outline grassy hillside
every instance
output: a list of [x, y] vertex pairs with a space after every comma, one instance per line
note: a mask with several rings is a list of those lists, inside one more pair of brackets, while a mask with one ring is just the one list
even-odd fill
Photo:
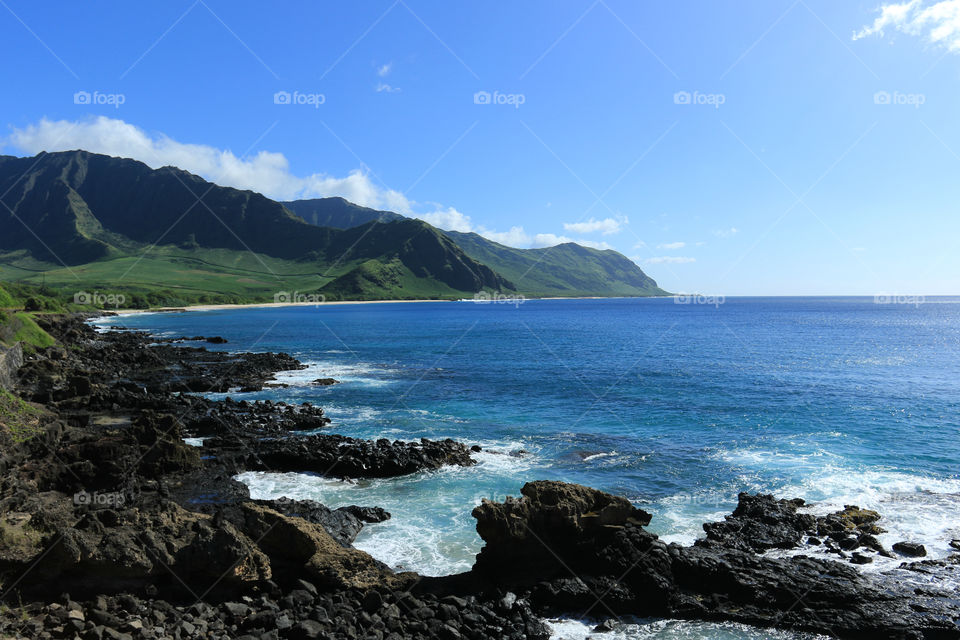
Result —
[[0, 286], [0, 346], [9, 347], [19, 342], [23, 342], [25, 351], [29, 353], [39, 348], [44, 348], [55, 344], [55, 340], [35, 322], [34, 316], [43, 310], [54, 311], [63, 311], [66, 307], [57, 300], [55, 292], [48, 289], [41, 289], [20, 284], [14, 285]]
[[594, 249], [571, 243], [540, 249], [517, 249], [494, 242], [474, 233], [445, 232], [474, 259], [488, 265], [513, 283], [519, 292], [533, 296], [643, 296], [668, 295], [632, 261], [616, 251]]

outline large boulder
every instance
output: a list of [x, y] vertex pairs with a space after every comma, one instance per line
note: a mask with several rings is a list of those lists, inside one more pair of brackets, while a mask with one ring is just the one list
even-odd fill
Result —
[[703, 524], [706, 537], [696, 543], [701, 546], [730, 548], [747, 551], [762, 552], [772, 549], [790, 549], [796, 547], [806, 534], [816, 531], [817, 519], [812, 515], [798, 513], [798, 509], [806, 504], [802, 499], [780, 500], [771, 495], [739, 493], [738, 505], [732, 514], [725, 517], [723, 521]]
[[[507, 497], [503, 504], [485, 500], [471, 512], [477, 523], [477, 532], [486, 544], [477, 558], [475, 571], [493, 576], [531, 574], [531, 566], [543, 571], [562, 570], [563, 565], [575, 565], [591, 556], [618, 531], [629, 525], [638, 528], [650, 522], [651, 515], [634, 507], [628, 500], [580, 485], [551, 481], [534, 481], [523, 486], [520, 498]], [[584, 556], [580, 549], [593, 545], [595, 552]], [[649, 534], [651, 542], [657, 537]]]
[[294, 500], [283, 497], [275, 500], [258, 500], [257, 503], [277, 511], [287, 516], [298, 517], [312, 523], [321, 525], [341, 546], [350, 547], [366, 523], [378, 523], [389, 519], [391, 515], [380, 507], [362, 507], [354, 505], [332, 509], [314, 500]]
[[342, 546], [321, 526], [296, 517], [288, 517], [268, 507], [252, 503], [244, 503], [242, 507], [244, 518], [244, 532], [258, 541], [258, 545], [269, 558], [277, 574], [290, 576], [305, 573], [310, 581], [324, 589], [366, 589], [385, 586], [396, 589], [405, 588], [417, 578], [415, 574], [395, 574], [387, 567], [364, 552]]

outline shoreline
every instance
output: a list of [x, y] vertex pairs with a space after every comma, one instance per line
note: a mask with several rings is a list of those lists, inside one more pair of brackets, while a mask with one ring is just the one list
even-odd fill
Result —
[[[102, 310], [107, 313], [117, 315], [130, 315], [148, 313], [168, 313], [262, 308], [313, 307], [351, 305], [398, 304], [439, 303], [474, 302], [478, 304], [491, 304], [491, 301], [482, 300], [476, 301], [468, 299], [391, 299], [387, 300], [355, 300], [312, 302], [239, 303], [215, 304], [207, 304], [172, 307], [164, 307], [145, 309], [128, 309]], [[677, 296], [582, 296], [560, 297], [524, 297], [516, 296], [526, 302], [540, 300], [603, 300], [634, 299], [643, 300], [672, 298]]]
[[[453, 440], [359, 440], [320, 430], [331, 422], [319, 405], [204, 399], [193, 394], [218, 389], [261, 390], [277, 372], [302, 369], [302, 363], [284, 352], [229, 354], [127, 332], [96, 333], [83, 314], [45, 317], [44, 324], [59, 343], [19, 367], [17, 394], [45, 408], [46, 418], [33, 429], [46, 446], [4, 446], [0, 453], [7, 526], [15, 526], [15, 554], [0, 555], [0, 573], [25, 575], [42, 562], [42, 569], [20, 585], [20, 610], [0, 612], [0, 638], [29, 624], [32, 637], [105, 636], [106, 630], [156, 629], [155, 637], [196, 637], [195, 630], [215, 638], [264, 637], [281, 619], [291, 638], [356, 638], [369, 628], [374, 615], [399, 638], [551, 638], [546, 620], [595, 609], [601, 592], [609, 614], [733, 623], [824, 633], [846, 638], [936, 638], [960, 627], [960, 609], [953, 595], [926, 577], [949, 578], [951, 561], [922, 560], [924, 547], [903, 542], [899, 568], [868, 576], [854, 566], [886, 551], [873, 537], [882, 514], [853, 507], [819, 516], [800, 512], [803, 501], [740, 493], [737, 510], [720, 521], [703, 524], [707, 537], [690, 545], [668, 544], [646, 528], [654, 517], [621, 497], [559, 480], [527, 482], [518, 499], [484, 500], [470, 512], [484, 545], [468, 572], [436, 577], [394, 570], [351, 545], [361, 527], [391, 518], [379, 505], [331, 508], [313, 500], [253, 499], [247, 486], [234, 479], [238, 470], [313, 473], [328, 477], [398, 478], [448, 467], [473, 467], [472, 448]], [[836, 558], [770, 557], [771, 549], [810, 550], [823, 544]], [[63, 540], [90, 553], [50, 553]], [[78, 596], [56, 604], [48, 595], [59, 590]], [[204, 437], [201, 449], [185, 443], [183, 437]], [[210, 586], [199, 599], [189, 585]], [[797, 608], [796, 592], [804, 593], [804, 609]], [[41, 470], [41, 485], [26, 473]]]

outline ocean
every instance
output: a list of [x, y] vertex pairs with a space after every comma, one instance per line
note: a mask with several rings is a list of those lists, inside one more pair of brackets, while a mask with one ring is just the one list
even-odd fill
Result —
[[[241, 477], [256, 498], [316, 499], [331, 507], [351, 504], [384, 506], [394, 517], [363, 530], [355, 545], [397, 569], [442, 575], [468, 570], [481, 544], [469, 511], [484, 498], [501, 500], [536, 478], [581, 483], [625, 496], [654, 515], [650, 529], [668, 541], [691, 543], [702, 533], [702, 523], [720, 519], [735, 507], [738, 491], [761, 492], [809, 500], [812, 513], [827, 513], [851, 503], [881, 512], [885, 547], [903, 539], [924, 543], [931, 558], [947, 556], [960, 530], [960, 298], [874, 298], [691, 298], [515, 301], [502, 303], [444, 302], [329, 305], [138, 314], [99, 321], [168, 336], [223, 335], [230, 343], [206, 347], [221, 350], [286, 351], [310, 367], [277, 376], [290, 386], [241, 395], [246, 398], [322, 405], [333, 422], [328, 431], [364, 438], [416, 439], [449, 437], [482, 447], [478, 465], [387, 480], [339, 481], [306, 474], [245, 473]], [[619, 629], [616, 638], [798, 638], [807, 636], [704, 623], [638, 620]], [[586, 638], [591, 621], [555, 621], [555, 638]], [[898, 561], [879, 558], [861, 571], [882, 571]], [[341, 383], [326, 388], [309, 384], [318, 377], [333, 377]]]

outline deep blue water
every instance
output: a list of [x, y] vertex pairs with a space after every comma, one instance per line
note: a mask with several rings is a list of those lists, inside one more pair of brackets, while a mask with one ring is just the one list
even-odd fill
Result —
[[[483, 497], [502, 499], [533, 479], [558, 479], [586, 484], [626, 496], [655, 515], [651, 528], [670, 540], [692, 542], [705, 522], [731, 512], [739, 491], [763, 491], [815, 501], [814, 510], [827, 511], [853, 503], [883, 512], [886, 545], [905, 538], [924, 542], [933, 557], [947, 555], [949, 541], [960, 534], [960, 298], [928, 298], [921, 304], [876, 304], [873, 298], [727, 298], [721, 305], [677, 304], [671, 299], [539, 300], [520, 304], [404, 303], [246, 309], [129, 316], [105, 322], [172, 335], [223, 335], [231, 342], [210, 349], [286, 351], [312, 367], [280, 378], [293, 386], [242, 396], [314, 403], [326, 408], [335, 433], [404, 439], [449, 437], [485, 447], [478, 466], [391, 480], [348, 483], [295, 474], [245, 474], [256, 496], [311, 497], [331, 505], [366, 504], [387, 507], [394, 519], [363, 531], [357, 545], [390, 564], [434, 575], [467, 569], [480, 545], [469, 511]], [[314, 387], [307, 382], [328, 375], [343, 382], [331, 387]], [[660, 629], [648, 637], [679, 637]], [[730, 637], [753, 637], [732, 630]]]

